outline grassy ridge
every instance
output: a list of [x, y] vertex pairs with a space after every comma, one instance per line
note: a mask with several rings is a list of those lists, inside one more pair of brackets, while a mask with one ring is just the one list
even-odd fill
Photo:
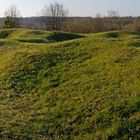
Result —
[[[17, 30], [11, 33], [7, 36], [0, 40], [4, 43], [0, 49], [0, 132], [0, 137], [3, 139], [59, 139], [104, 139], [139, 139], [140, 123], [140, 51], [140, 36], [138, 33], [118, 32], [120, 31], [97, 34], [90, 34], [85, 38], [81, 38], [82, 36], [76, 35], [53, 33], [37, 31]], [[32, 39], [44, 39], [44, 36], [51, 39], [51, 43], [34, 42]], [[24, 42], [19, 39], [30, 40], [30, 42]], [[82, 39], [69, 40], [79, 37]], [[60, 37], [65, 39], [60, 40]], [[56, 42], [58, 41], [64, 41], [65, 42]]]

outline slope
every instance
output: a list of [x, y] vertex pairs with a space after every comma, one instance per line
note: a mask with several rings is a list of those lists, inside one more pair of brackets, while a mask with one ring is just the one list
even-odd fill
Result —
[[[1, 55], [0, 60], [0, 135], [1, 139], [73, 139], [139, 139], [140, 125], [140, 60], [140, 37], [139, 33], [133, 33], [116, 31], [114, 32], [110, 32], [98, 34], [91, 34], [84, 38], [62, 42], [46, 43], [37, 43], [17, 42], [19, 43], [13, 42], [13, 45], [3, 45], [0, 54]], [[9, 36], [10, 40], [9, 42], [16, 39]], [[27, 37], [27, 39], [31, 39], [33, 37]], [[8, 38], [3, 40], [8, 40]]]

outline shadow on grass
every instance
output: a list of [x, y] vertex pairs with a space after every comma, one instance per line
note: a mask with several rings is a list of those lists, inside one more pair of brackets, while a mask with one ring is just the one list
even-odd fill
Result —
[[140, 36], [140, 32], [131, 32], [128, 34], [132, 35], [136, 35]]
[[76, 39], [86, 37], [81, 35], [75, 34], [66, 33], [60, 32], [54, 32], [50, 34], [51, 35], [45, 38], [40, 39], [42, 38], [39, 39], [18, 39], [17, 41], [25, 43], [49, 43], [65, 41]]
[[133, 42], [129, 44], [129, 45], [133, 47], [138, 47], [136, 48], [140, 47], [140, 42]]

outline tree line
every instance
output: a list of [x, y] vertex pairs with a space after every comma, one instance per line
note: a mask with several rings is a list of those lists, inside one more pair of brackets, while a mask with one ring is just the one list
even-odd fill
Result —
[[54, 30], [57, 31], [62, 31], [76, 33], [87, 33], [100, 32], [116, 30], [125, 30], [136, 31], [140, 31], [140, 18], [138, 17], [120, 17], [119, 12], [120, 11], [114, 11], [112, 10], [107, 12], [107, 16], [104, 16], [104, 17], [99, 14], [97, 14], [95, 18], [89, 17], [70, 17], [68, 16], [69, 12], [63, 5], [57, 2], [53, 3], [52, 3], [48, 6], [43, 6], [45, 7], [41, 10], [40, 15], [38, 18], [36, 18], [35, 22], [32, 21], [33, 19], [27, 24], [26, 21], [24, 24], [25, 18], [21, 17], [20, 11], [18, 10], [17, 6], [14, 5], [10, 6], [8, 10], [6, 10], [4, 20], [2, 26], [2, 28], [8, 29], [9, 28], [23, 28], [23, 27], [27, 28], [40, 29], [52, 31]]
[[[47, 30], [61, 30], [61, 29], [68, 14], [68, 10], [65, 9], [63, 5], [64, 4], [61, 4], [56, 2], [52, 4], [51, 4], [48, 6], [44, 6], [44, 7], [41, 11], [41, 22], [44, 24], [42, 28], [45, 28]], [[17, 7], [16, 5], [11, 5], [9, 9], [5, 11], [5, 16], [3, 24], [3, 28], [16, 28], [21, 27], [21, 23], [22, 19], [20, 13], [20, 12]]]

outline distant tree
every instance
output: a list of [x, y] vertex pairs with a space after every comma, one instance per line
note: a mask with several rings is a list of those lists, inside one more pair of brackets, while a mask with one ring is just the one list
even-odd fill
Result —
[[93, 27], [94, 25], [94, 32], [100, 32], [104, 31], [104, 28], [105, 24], [104, 26], [105, 22], [105, 18], [103, 17], [99, 14], [97, 14], [94, 20]]
[[109, 10], [108, 13], [108, 17], [114, 17], [112, 18], [116, 17], [119, 17], [119, 11], [117, 11]]
[[15, 5], [11, 5], [10, 7], [5, 13], [4, 26], [2, 27], [7, 28], [14, 28], [19, 27], [20, 23], [20, 19], [21, 19], [19, 10], [18, 9]]
[[55, 2], [55, 3], [48, 5], [50, 6], [45, 6], [41, 12], [42, 16], [42, 21], [44, 22], [46, 29], [53, 30], [60, 30], [64, 24], [65, 21], [68, 14], [68, 10], [65, 9], [63, 5], [64, 4], [62, 4]]
[[129, 24], [128, 24], [125, 29], [126, 29], [132, 32], [140, 32], [140, 20], [136, 19], [132, 21], [134, 22]]
[[120, 16], [119, 11], [115, 11], [111, 10], [109, 11], [108, 12], [108, 17], [110, 20], [109, 21], [108, 28], [111, 28], [108, 30], [114, 30], [121, 29]]

